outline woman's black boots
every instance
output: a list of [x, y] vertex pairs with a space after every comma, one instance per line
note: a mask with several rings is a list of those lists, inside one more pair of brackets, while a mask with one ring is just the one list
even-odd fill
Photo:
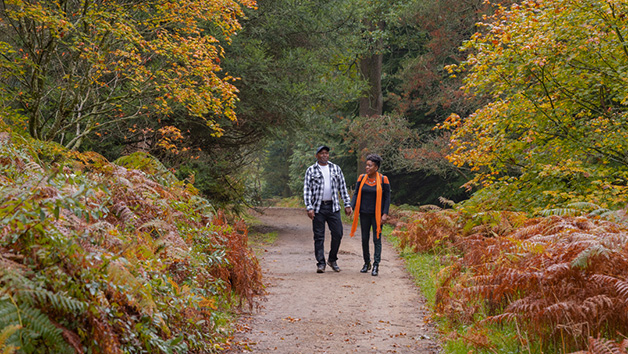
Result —
[[365, 273], [369, 271], [371, 268], [371, 264], [369, 263], [365, 263], [361, 270], [360, 271], [361, 273]]
[[378, 274], [378, 268], [379, 268], [377, 264], [375, 264], [374, 266], [373, 264], [372, 276], [377, 276]]

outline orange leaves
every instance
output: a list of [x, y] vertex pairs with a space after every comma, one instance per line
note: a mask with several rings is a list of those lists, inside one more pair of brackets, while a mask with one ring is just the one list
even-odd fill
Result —
[[393, 233], [400, 241], [400, 247], [404, 248], [408, 247], [412, 248], [414, 252], [419, 252], [432, 251], [436, 248], [445, 247], [451, 247], [455, 244], [457, 237], [455, 226], [455, 214], [443, 210], [436, 212], [417, 213], [405, 218], [406, 220], [398, 225]]
[[[515, 223], [493, 234], [496, 226], [508, 224], [502, 221], [492, 226], [487, 219], [471, 229], [462, 229], [460, 225], [465, 216], [460, 214], [449, 233], [457, 235], [455, 245], [463, 255], [441, 272], [441, 287], [437, 293], [437, 312], [451, 321], [472, 324], [476, 331], [482, 331], [486, 323], [513, 323], [534, 340], [572, 350], [586, 349], [589, 335], [613, 336], [628, 331], [628, 318], [623, 310], [628, 300], [628, 228], [624, 225], [587, 217], [548, 217], [531, 219], [522, 225]], [[427, 230], [435, 223], [423, 215], [417, 215], [414, 220]], [[428, 236], [418, 233], [416, 239], [421, 240]], [[512, 215], [503, 214], [506, 219], [514, 220]], [[473, 218], [483, 218], [480, 214]]]
[[159, 129], [158, 132], [160, 134], [160, 138], [157, 144], [157, 146], [171, 153], [178, 154], [179, 152], [179, 144], [183, 142], [184, 138], [179, 129], [173, 126], [167, 126]]

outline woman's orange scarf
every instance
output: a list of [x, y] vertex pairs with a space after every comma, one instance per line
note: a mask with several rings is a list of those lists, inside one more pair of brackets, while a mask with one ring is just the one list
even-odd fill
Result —
[[[381, 230], [381, 207], [382, 195], [381, 176], [377, 171], [376, 182], [376, 209], [375, 213], [377, 229], [377, 238], [381, 237], [380, 236]], [[359, 187], [354, 214], [353, 221], [351, 229], [350, 236], [353, 237], [358, 223], [360, 206], [361, 202], [361, 196], [362, 188], [365, 183], [367, 179], [367, 175], [363, 173], [361, 183]]]

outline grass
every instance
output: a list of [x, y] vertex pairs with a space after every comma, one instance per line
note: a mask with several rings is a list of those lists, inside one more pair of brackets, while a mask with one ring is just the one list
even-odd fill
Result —
[[276, 207], [297, 208], [304, 207], [304, 204], [302, 198], [298, 197], [291, 197], [287, 198], [281, 198], [269, 199], [264, 202], [264, 205], [272, 207]]
[[264, 225], [258, 218], [249, 213], [244, 213], [242, 217], [246, 224], [248, 229], [248, 244], [254, 251], [257, 257], [263, 254], [266, 248], [274, 243], [278, 236], [278, 232], [269, 227]]
[[266, 248], [271, 245], [276, 241], [278, 234], [275, 230], [267, 233], [258, 233], [260, 232], [249, 233], [249, 245], [255, 252], [256, 256], [260, 256], [264, 253]]
[[437, 287], [437, 275], [441, 268], [440, 259], [439, 255], [427, 253], [414, 253], [410, 248], [400, 249], [398, 238], [392, 235], [393, 228], [389, 225], [384, 225], [382, 233], [393, 246], [404, 260], [407, 271], [411, 274], [416, 284], [420, 289], [423, 295], [425, 296], [430, 307], [433, 308], [434, 306]]

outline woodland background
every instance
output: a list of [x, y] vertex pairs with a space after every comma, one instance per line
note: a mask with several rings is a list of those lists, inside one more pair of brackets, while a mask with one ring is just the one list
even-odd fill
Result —
[[231, 310], [252, 301], [262, 290], [260, 267], [247, 245], [247, 229], [240, 217], [247, 208], [274, 198], [300, 198], [304, 169], [313, 162], [316, 145], [331, 145], [331, 160], [342, 166], [349, 186], [354, 182], [368, 152], [380, 153], [385, 160], [381, 170], [390, 178], [396, 210], [394, 236], [402, 249], [430, 257], [439, 266], [434, 272], [434, 316], [443, 321], [443, 340], [488, 352], [500, 351], [506, 341], [518, 351], [557, 351], [626, 352], [628, 327], [627, 222], [628, 146], [628, 2], [620, 0], [453, 1], [395, 0], [272, 0], [40, 1], [0, 0], [0, 264], [0, 348], [6, 352], [215, 352], [228, 345]]

